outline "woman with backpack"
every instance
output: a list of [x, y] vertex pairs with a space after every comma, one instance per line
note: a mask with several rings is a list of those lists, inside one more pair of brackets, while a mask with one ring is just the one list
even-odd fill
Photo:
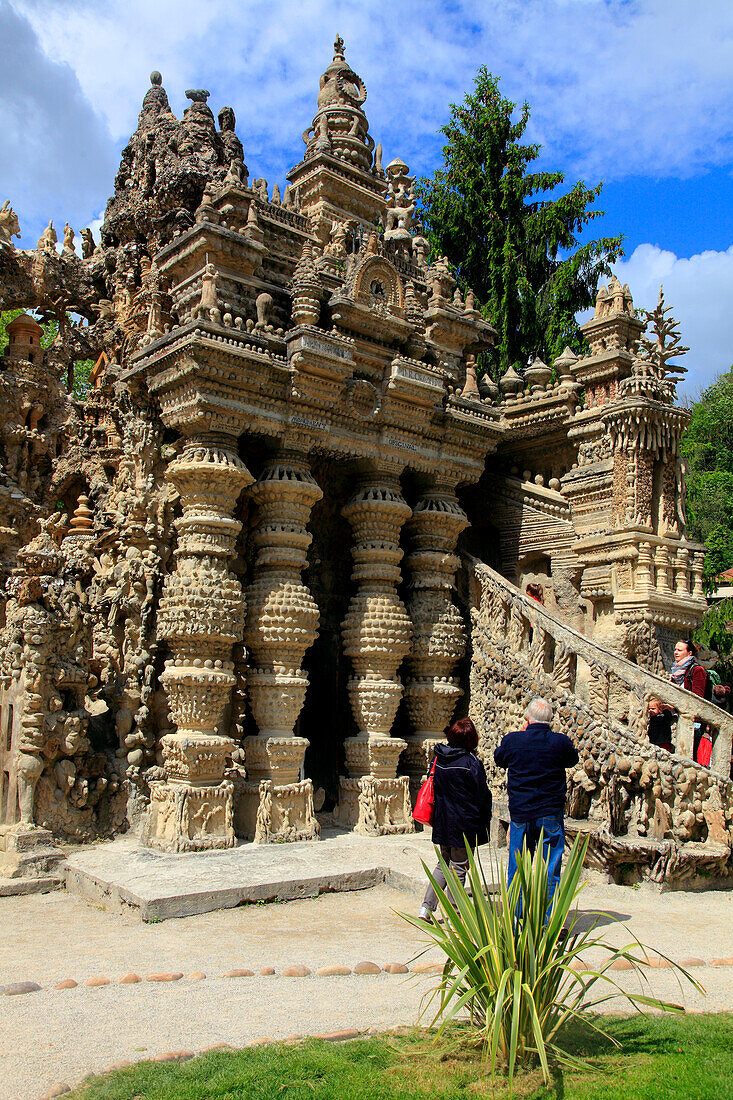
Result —
[[[704, 699], [711, 699], [711, 686], [707, 671], [697, 660], [697, 648], [690, 639], [677, 641], [674, 651], [675, 661], [672, 667], [670, 678], [672, 683]], [[712, 740], [707, 726], [699, 719], [694, 722], [693, 745], [693, 760], [708, 768], [712, 755]]]

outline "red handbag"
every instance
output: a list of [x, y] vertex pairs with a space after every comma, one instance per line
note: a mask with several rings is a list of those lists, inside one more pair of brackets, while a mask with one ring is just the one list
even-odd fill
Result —
[[705, 767], [709, 767], [710, 765], [712, 754], [712, 743], [711, 739], [703, 735], [701, 738], [698, 748], [697, 755], [697, 763]]
[[419, 790], [413, 812], [413, 819], [418, 822], [427, 825], [431, 825], [433, 817], [434, 795], [434, 780], [435, 758], [434, 758], [427, 778]]

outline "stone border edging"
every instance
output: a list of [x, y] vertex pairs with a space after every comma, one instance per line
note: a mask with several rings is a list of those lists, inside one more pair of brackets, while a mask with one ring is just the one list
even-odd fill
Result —
[[[269, 965], [256, 972], [248, 968], [235, 968], [214, 977], [229, 979], [281, 976], [287, 978], [398, 975], [436, 975], [442, 973], [443, 963], [418, 964], [390, 963], [380, 966], [372, 961], [364, 960], [351, 968], [345, 965], [330, 964], [312, 970], [303, 963], [284, 967], [279, 971]], [[115, 984], [173, 983], [181, 980], [194, 981], [206, 980], [209, 976], [201, 971], [194, 971], [187, 975], [177, 972], [153, 972], [144, 978], [130, 971], [114, 981], [106, 976], [94, 975], [83, 981], [83, 988], [100, 988]], [[70, 978], [45, 987], [33, 981], [18, 981], [0, 987], [0, 995], [11, 996], [44, 991], [63, 991], [79, 987], [80, 982]], [[719, 968], [733, 965], [733, 957], [723, 958], [719, 957], [707, 960], [696, 957], [688, 957], [675, 964], [684, 968], [706, 967]], [[652, 969], [671, 968], [674, 963], [661, 956], [650, 956], [648, 961], [641, 964]], [[610, 968], [614, 970], [635, 970], [635, 965], [623, 958], [615, 961]]]

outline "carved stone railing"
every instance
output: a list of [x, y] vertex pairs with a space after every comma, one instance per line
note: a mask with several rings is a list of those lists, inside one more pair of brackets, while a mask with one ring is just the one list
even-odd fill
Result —
[[[589, 833], [588, 863], [608, 872], [618, 883], [643, 879], [671, 884], [729, 881], [733, 871], [733, 783], [729, 777], [733, 719], [721, 709], [634, 664], [578, 633], [484, 564], [469, 558], [472, 634], [470, 712], [480, 732], [480, 751], [495, 798], [497, 822], [506, 824], [506, 772], [494, 764], [493, 750], [505, 733], [522, 726], [527, 705], [536, 695], [547, 697], [554, 710], [553, 727], [570, 736], [579, 752], [579, 763], [568, 771], [566, 818], [568, 834]], [[648, 741], [648, 702], [655, 695], [678, 710], [677, 751], [672, 754]], [[697, 718], [711, 728], [714, 745], [711, 769], [691, 760], [693, 727]]]
[[578, 687], [578, 661], [585, 662], [589, 673], [587, 697], [597, 717], [605, 717], [637, 741], [645, 741], [648, 722], [648, 700], [655, 695], [679, 713], [677, 728], [677, 755], [686, 759], [692, 758], [694, 722], [701, 721], [711, 729], [713, 744], [710, 770], [727, 779], [730, 775], [733, 734], [733, 717], [714, 704], [675, 686], [667, 679], [649, 672], [586, 637], [561, 621], [535, 600], [527, 596], [493, 569], [474, 560], [475, 574], [481, 588], [481, 610], [491, 623], [491, 633], [498, 644], [507, 646], [525, 660], [540, 685], [545, 677], [556, 687], [574, 693]]

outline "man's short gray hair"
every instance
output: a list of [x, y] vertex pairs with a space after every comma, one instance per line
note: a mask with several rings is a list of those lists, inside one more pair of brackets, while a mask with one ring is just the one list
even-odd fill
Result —
[[525, 719], [530, 723], [534, 722], [551, 724], [553, 716], [553, 709], [549, 702], [543, 698], [539, 697], [532, 700], [525, 713]]

